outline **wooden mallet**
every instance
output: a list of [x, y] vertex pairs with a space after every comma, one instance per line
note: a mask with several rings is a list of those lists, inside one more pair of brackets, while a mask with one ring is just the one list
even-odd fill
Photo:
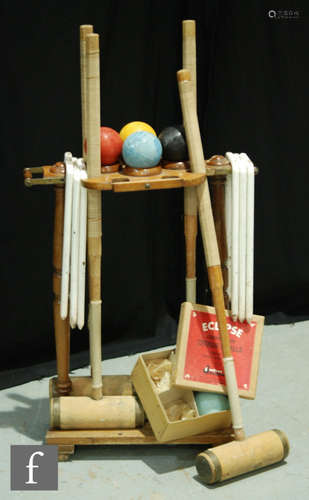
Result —
[[[246, 438], [244, 432], [233, 357], [231, 352], [229, 336], [227, 329], [223, 290], [223, 282], [217, 241], [209, 192], [207, 176], [205, 182], [197, 187], [199, 218], [210, 286], [219, 326], [223, 355], [223, 360], [228, 397], [231, 410], [235, 441], [204, 451], [197, 456], [197, 470], [202, 480], [209, 484], [222, 481], [281, 461], [288, 455], [289, 449], [288, 439], [282, 431], [276, 430], [268, 431]], [[192, 172], [197, 173], [205, 172], [205, 163], [191, 79], [189, 70], [184, 69], [177, 72], [177, 76], [184, 124]]]
[[[89, 321], [91, 376], [91, 389], [87, 379], [84, 390], [77, 391], [78, 395], [51, 398], [50, 405], [50, 416], [51, 428], [70, 429], [86, 429], [135, 428], [144, 424], [144, 410], [134, 395], [106, 395], [107, 391], [103, 389], [103, 379], [101, 372], [102, 357], [101, 352], [101, 212], [101, 191], [89, 190], [88, 195], [88, 258], [89, 280]], [[99, 35], [92, 33], [92, 26], [84, 25], [80, 28], [81, 40], [82, 108], [83, 132], [87, 138], [87, 169], [90, 177], [97, 177], [101, 174], [100, 151], [100, 96]], [[119, 391], [119, 384], [116, 379], [115, 390]], [[85, 395], [80, 394], [85, 391]]]

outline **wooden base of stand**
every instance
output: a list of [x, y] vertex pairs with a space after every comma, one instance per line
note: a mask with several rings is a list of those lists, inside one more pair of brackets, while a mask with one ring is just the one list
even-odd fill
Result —
[[76, 445], [201, 445], [216, 446], [233, 440], [232, 433], [232, 429], [224, 429], [211, 433], [202, 434], [180, 439], [166, 443], [162, 443], [156, 440], [148, 422], [144, 427], [136, 429], [130, 429], [112, 430], [108, 429], [104, 430], [48, 430], [46, 436], [45, 442], [49, 445], [58, 445], [58, 461], [66, 461], [70, 459], [74, 453]]
[[[109, 429], [67, 430], [49, 429], [46, 434], [45, 442], [49, 445], [58, 445], [58, 461], [68, 461], [74, 454], [76, 445], [186, 445], [203, 445], [214, 446], [228, 442], [233, 440], [233, 432], [232, 428], [226, 428], [219, 431], [192, 436], [164, 443], [157, 441], [148, 422], [143, 427], [132, 429]], [[128, 395], [133, 394], [133, 388], [130, 377], [126, 375], [117, 375], [113, 376], [103, 376], [104, 395], [109, 395], [114, 394], [121, 395]], [[70, 396], [74, 396], [88, 395], [91, 391], [91, 378], [85, 377], [72, 377], [72, 389]], [[52, 378], [49, 384], [49, 399], [59, 396], [57, 389], [57, 378]]]

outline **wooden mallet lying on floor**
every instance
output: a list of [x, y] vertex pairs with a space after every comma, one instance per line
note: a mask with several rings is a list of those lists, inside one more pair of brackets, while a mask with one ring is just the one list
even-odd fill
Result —
[[[227, 330], [223, 291], [223, 282], [218, 248], [207, 179], [207, 176], [205, 182], [197, 187], [199, 218], [210, 286], [219, 326], [223, 355], [223, 360], [228, 396], [231, 410], [235, 441], [205, 451], [198, 455], [196, 464], [198, 472], [202, 480], [209, 484], [222, 481], [281, 461], [289, 454], [289, 442], [283, 431], [273, 430], [265, 432], [246, 438], [244, 432], [233, 357], [231, 351], [228, 331]], [[182, 112], [192, 172], [198, 173], [205, 171], [204, 157], [194, 97], [194, 92], [189, 71], [184, 69], [177, 73]]]

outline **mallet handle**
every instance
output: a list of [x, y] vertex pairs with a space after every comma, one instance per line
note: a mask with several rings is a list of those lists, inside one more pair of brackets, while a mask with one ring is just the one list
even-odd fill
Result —
[[195, 109], [197, 108], [197, 96], [196, 73], [196, 24], [194, 20], [184, 20], [182, 23], [182, 42], [183, 64], [183, 68], [184, 68], [190, 71], [192, 85], [192, 89]]
[[[102, 203], [100, 191], [88, 191], [88, 261], [89, 283], [89, 297], [90, 301], [89, 308], [90, 356], [92, 372], [93, 388], [93, 399], [102, 399], [102, 385], [101, 364], [102, 360], [101, 349], [101, 256], [102, 218], [101, 211]], [[86, 87], [87, 125], [87, 165], [88, 177], [94, 177], [99, 176], [101, 172], [100, 151], [100, 67], [99, 36], [96, 34], [88, 34], [86, 37], [86, 71], [87, 83]]]
[[[184, 189], [184, 228], [186, 247], [186, 300], [196, 304], [196, 239], [198, 230], [197, 217], [197, 196], [195, 187], [188, 187]], [[197, 103], [196, 78], [196, 28], [194, 20], [184, 20], [182, 24], [182, 41], [183, 67], [190, 71], [193, 84], [193, 88], [195, 107], [196, 109]]]
[[81, 104], [82, 138], [82, 154], [85, 160], [86, 158], [85, 145], [87, 122], [87, 115], [86, 92], [87, 83], [86, 80], [86, 35], [93, 33], [93, 25], [80, 25], [80, 65], [81, 87]]
[[[228, 370], [225, 372], [228, 396], [231, 408], [233, 424], [236, 439], [244, 439], [244, 435], [237, 383], [235, 374], [234, 361], [231, 353], [229, 337], [227, 329], [223, 290], [223, 281], [218, 247], [210, 197], [207, 177], [202, 185], [197, 187], [199, 215], [203, 243], [208, 272], [210, 286], [219, 326], [223, 355], [223, 359], [228, 359]], [[180, 70], [177, 74], [181, 104], [192, 171], [196, 173], [201, 173], [205, 171], [205, 163], [196, 109], [194, 105], [194, 96], [189, 70]]]

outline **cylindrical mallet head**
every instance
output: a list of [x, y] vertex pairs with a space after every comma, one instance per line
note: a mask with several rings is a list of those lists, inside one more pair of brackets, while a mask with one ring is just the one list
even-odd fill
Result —
[[279, 430], [275, 429], [254, 435], [242, 441], [235, 441], [206, 450], [198, 455], [196, 461], [196, 467], [200, 477], [205, 483], [210, 484], [223, 481], [276, 463], [285, 459], [289, 452], [289, 442], [285, 434]]
[[105, 396], [98, 401], [86, 396], [66, 396], [51, 399], [50, 404], [50, 418], [51, 428], [70, 429], [126, 429], [139, 427], [144, 424], [144, 413], [143, 409], [134, 396]]

